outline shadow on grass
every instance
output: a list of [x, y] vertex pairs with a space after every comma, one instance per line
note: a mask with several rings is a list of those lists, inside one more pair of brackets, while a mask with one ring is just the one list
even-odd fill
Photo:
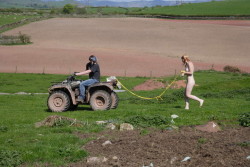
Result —
[[94, 111], [90, 108], [92, 107], [81, 106], [79, 107], [78, 107], [74, 110], [70, 110], [73, 111], [77, 111], [75, 110], [80, 111]]
[[182, 107], [178, 105], [179, 106], [174, 106], [174, 108], [182, 108]]

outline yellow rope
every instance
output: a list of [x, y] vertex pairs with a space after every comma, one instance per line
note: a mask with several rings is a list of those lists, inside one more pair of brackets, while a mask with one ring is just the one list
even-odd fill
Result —
[[171, 83], [167, 86], [166, 87], [164, 91], [159, 95], [154, 97], [144, 97], [137, 94], [133, 92], [126, 87], [117, 79], [118, 83], [120, 83], [121, 86], [130, 93], [135, 96], [142, 99], [146, 99], [149, 100], [153, 99], [160, 100], [164, 100], [162, 98], [163, 94], [167, 91], [176, 80], [178, 76], [178, 74]]

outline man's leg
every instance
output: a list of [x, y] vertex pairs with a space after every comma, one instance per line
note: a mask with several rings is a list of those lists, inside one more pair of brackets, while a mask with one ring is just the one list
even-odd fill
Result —
[[79, 90], [80, 88], [80, 93], [79, 100], [83, 101], [85, 96], [85, 85], [84, 87], [85, 82], [84, 84], [85, 81], [83, 81], [80, 83]]
[[85, 98], [85, 87], [88, 86], [89, 86], [99, 81], [95, 80], [96, 79], [89, 79], [87, 80], [86, 80], [80, 83], [80, 97], [83, 101]]

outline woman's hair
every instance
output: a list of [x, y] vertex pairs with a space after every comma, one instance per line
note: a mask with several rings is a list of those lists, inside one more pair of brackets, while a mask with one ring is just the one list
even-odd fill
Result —
[[185, 60], [185, 62], [189, 62], [190, 61], [189, 56], [185, 55], [184, 55], [180, 58], [183, 60]]

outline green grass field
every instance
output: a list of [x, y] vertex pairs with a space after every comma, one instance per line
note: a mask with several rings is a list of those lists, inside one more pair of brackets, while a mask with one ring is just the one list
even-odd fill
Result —
[[249, 16], [250, 14], [250, 1], [248, 0], [226, 0], [222, 1], [214, 1], [202, 3], [188, 3], [177, 6], [161, 6], [149, 7], [139, 8], [133, 7], [129, 8], [109, 7], [89, 7], [88, 10], [88, 14], [95, 14], [100, 13], [105, 15], [114, 14], [118, 14], [139, 15], [159, 15], [180, 16]]
[[12, 15], [6, 14], [0, 14], [0, 26], [13, 23], [26, 19], [36, 17], [34, 16], [23, 15], [19, 14], [21, 15], [17, 14], [10, 14]]
[[[0, 33], [4, 32], [22, 25], [29, 23], [33, 21], [36, 21], [41, 20], [41, 16], [37, 15], [38, 14], [31, 15], [15, 13], [10, 14], [0, 13], [0, 27], [6, 25], [8, 25], [8, 26], [7, 27], [3, 27], [0, 29]], [[9, 26], [8, 24], [10, 24]]]
[[133, 14], [152, 15], [165, 15], [186, 16], [249, 16], [250, 14], [250, 1], [248, 0], [226, 0], [222, 1], [215, 1], [203, 3], [184, 4], [177, 6], [171, 6], [161, 7], [161, 6], [149, 8], [145, 8], [138, 11], [132, 12]]
[[[25, 164], [29, 166], [48, 164], [52, 166], [58, 166], [77, 161], [87, 156], [88, 153], [80, 148], [88, 141], [92, 139], [87, 138], [83, 140], [76, 137], [75, 132], [86, 133], [92, 133], [100, 131], [104, 128], [95, 124], [95, 121], [102, 120], [110, 120], [122, 122], [128, 118], [137, 116], [148, 117], [160, 116], [170, 118], [173, 113], [179, 116], [175, 121], [177, 126], [181, 126], [203, 124], [212, 120], [217, 122], [221, 125], [230, 124], [230, 125], [239, 124], [238, 119], [240, 114], [249, 112], [250, 104], [250, 74], [238, 74], [210, 71], [200, 71], [195, 73], [196, 81], [199, 86], [194, 88], [192, 93], [205, 99], [204, 107], [199, 108], [197, 102], [191, 101], [191, 109], [188, 111], [184, 110], [183, 89], [169, 89], [163, 97], [163, 101], [151, 100], [143, 100], [136, 97], [127, 92], [118, 93], [120, 100], [118, 108], [114, 110], [104, 111], [91, 111], [89, 105], [79, 106], [77, 110], [60, 113], [52, 113], [48, 111], [46, 102], [48, 95], [0, 95], [0, 113], [1, 117], [0, 124], [0, 166], [15, 166], [15, 164]], [[11, 93], [19, 92], [38, 93], [46, 93], [51, 82], [62, 81], [68, 76], [64, 75], [38, 74], [16, 74], [0, 73], [0, 92]], [[86, 123], [85, 127], [60, 126], [35, 128], [35, 123], [43, 120], [52, 115], [58, 115], [76, 119]], [[143, 77], [130, 78], [126, 77], [119, 77], [120, 81], [130, 89], [148, 79]], [[151, 91], [141, 91], [135, 92], [141, 95], [149, 97], [157, 96], [163, 89]], [[171, 81], [174, 77], [160, 78], [165, 81]], [[162, 125], [158, 128], [166, 129], [168, 122], [166, 122], [166, 126]], [[78, 79], [85, 79], [85, 77]], [[104, 81], [105, 77], [101, 79]]]
[[127, 8], [111, 7], [91, 7], [87, 8], [87, 14], [100, 14], [104, 15], [115, 14], [125, 14], [128, 10]]
[[68, 3], [77, 4], [77, 2], [73, 0], [55, 1], [50, 1], [44, 2], [40, 0], [10, 0], [6, 1], [2, 0], [0, 2], [0, 6], [4, 8], [30, 8], [43, 9], [50, 8], [61, 7]]
[[[87, 15], [94, 15], [98, 14], [105, 15], [120, 15], [118, 14], [127, 15], [152, 15], [185, 16], [215, 16], [213, 17], [222, 16], [250, 16], [250, 0], [224, 0], [222, 1], [214, 1], [202, 3], [185, 3], [181, 5], [175, 6], [163, 6], [145, 7], [141, 8], [133, 7], [128, 8], [120, 7], [90, 7], [86, 7]], [[14, 4], [17, 4], [16, 8], [19, 10], [25, 10], [40, 9], [40, 14], [41, 13], [48, 13], [50, 12], [41, 9], [50, 9], [54, 11], [58, 11], [59, 13], [63, 10], [61, 9], [67, 2], [76, 6], [76, 2], [71, 0], [59, 2], [47, 2], [47, 4], [43, 3], [37, 1], [35, 2], [28, 0], [20, 2], [17, 0], [11, 0], [14, 2], [0, 2], [0, 6], [2, 6], [2, 8], [6, 8], [15, 7]], [[27, 9], [21, 9], [25, 7]], [[39, 13], [39, 10], [35, 11]]]

